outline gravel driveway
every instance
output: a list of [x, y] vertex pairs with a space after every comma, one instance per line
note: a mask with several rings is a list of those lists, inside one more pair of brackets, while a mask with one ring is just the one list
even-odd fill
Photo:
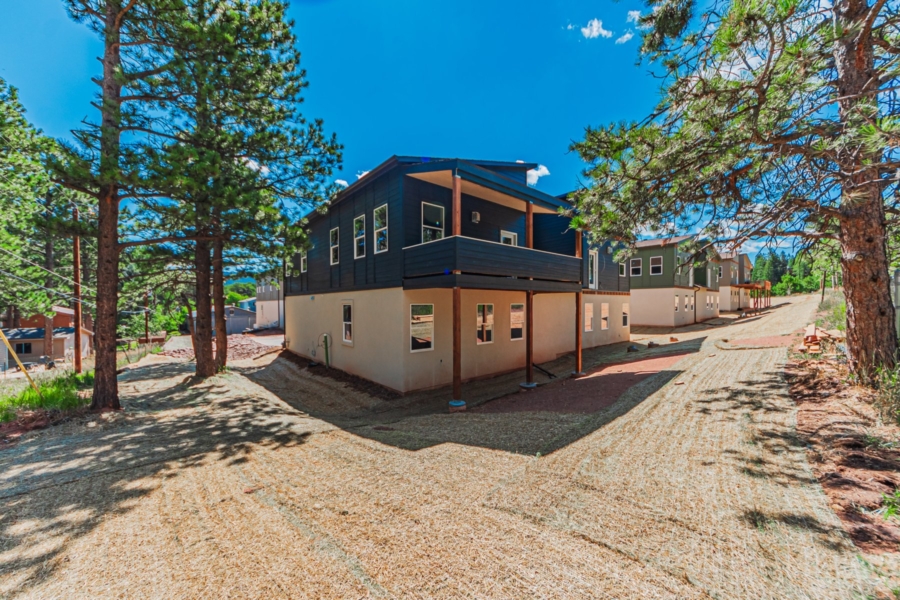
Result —
[[511, 412], [426, 415], [372, 419], [350, 427], [335, 417], [345, 405], [361, 410], [373, 404], [370, 397], [272, 355], [234, 366], [236, 371], [196, 386], [189, 378], [190, 366], [153, 356], [123, 376], [126, 413], [67, 425], [35, 435], [0, 453], [0, 596], [44, 598], [144, 597], [323, 598], [847, 598], [870, 591], [871, 582], [812, 475], [794, 431], [795, 412], [781, 374], [787, 348], [732, 350], [722, 342], [794, 333], [812, 319], [817, 299], [809, 297], [775, 308], [764, 316], [677, 334], [680, 340], [696, 339], [700, 349], [631, 387], [615, 404], [593, 413]]

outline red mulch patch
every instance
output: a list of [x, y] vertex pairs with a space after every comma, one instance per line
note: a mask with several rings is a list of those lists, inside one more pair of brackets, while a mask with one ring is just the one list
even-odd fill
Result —
[[792, 398], [798, 404], [797, 433], [808, 448], [808, 456], [814, 472], [827, 495], [832, 508], [840, 518], [844, 528], [859, 548], [870, 553], [897, 552], [900, 548], [900, 521], [888, 520], [874, 512], [882, 507], [884, 494], [891, 494], [900, 487], [900, 427], [879, 424], [875, 410], [870, 406], [874, 395], [871, 390], [852, 386], [847, 383], [846, 367], [829, 360], [802, 360], [786, 364], [785, 371]]
[[[271, 346], [264, 345], [253, 340], [251, 336], [239, 334], [228, 336], [228, 361], [247, 359], [251, 359], [276, 349]], [[162, 351], [163, 355], [175, 358], [188, 359], [194, 359], [194, 352], [192, 348], [181, 348], [181, 349]], [[215, 343], [213, 346], [213, 354], [215, 354]]]
[[88, 412], [87, 407], [74, 410], [66, 411], [41, 409], [28, 411], [20, 411], [14, 421], [0, 424], [0, 449], [14, 445], [21, 436], [28, 432], [56, 425], [75, 416], [79, 416]]
[[517, 393], [506, 396], [472, 409], [472, 412], [491, 413], [532, 412], [544, 411], [562, 413], [589, 413], [596, 412], [612, 405], [631, 387], [647, 378], [667, 369], [692, 352], [682, 352], [623, 363], [604, 366], [579, 379], [568, 379], [557, 383], [547, 384], [526, 393]]

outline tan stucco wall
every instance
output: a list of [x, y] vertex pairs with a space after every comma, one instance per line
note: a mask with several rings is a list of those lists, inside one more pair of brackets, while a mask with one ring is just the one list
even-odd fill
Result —
[[[333, 366], [403, 392], [449, 385], [452, 381], [452, 289], [406, 290], [392, 289], [326, 294], [288, 297], [286, 301], [286, 340], [289, 349], [301, 355], [325, 361], [320, 335], [327, 332], [334, 342], [331, 359]], [[525, 340], [511, 340], [510, 335], [510, 304], [525, 303], [525, 292], [462, 290], [462, 378], [466, 380], [523, 368], [525, 363]], [[535, 294], [535, 363], [545, 362], [575, 349], [575, 298], [573, 294]], [[622, 327], [622, 306], [630, 302], [628, 296], [584, 295], [584, 301], [595, 303], [595, 331], [584, 333], [583, 344], [585, 348], [628, 340], [630, 327]], [[410, 353], [410, 304], [434, 304], [434, 350]], [[482, 303], [494, 304], [494, 341], [489, 344], [477, 344], [476, 305]], [[344, 300], [354, 301], [354, 339], [352, 347], [341, 342], [341, 307]], [[609, 303], [610, 329], [600, 330], [600, 304]]]
[[[718, 291], [698, 291], [697, 295], [696, 314], [698, 323], [699, 322], [719, 317], [721, 302]], [[710, 308], [707, 308], [707, 298], [709, 298], [709, 304]]]
[[281, 302], [278, 300], [257, 300], [256, 305], [256, 326], [261, 328], [272, 327], [283, 327], [281, 311]]
[[[688, 289], [674, 288], [661, 288], [659, 289], [651, 289], [631, 290], [631, 307], [633, 314], [633, 324], [639, 326], [681, 326], [694, 323], [694, 312], [684, 310], [684, 296], [688, 296], [689, 302], [693, 299], [694, 292]], [[678, 312], [675, 311], [675, 298], [676, 294], [679, 299]]]
[[749, 307], [751, 302], [747, 290], [730, 286], [725, 286], [720, 288], [720, 311], [737, 311]]

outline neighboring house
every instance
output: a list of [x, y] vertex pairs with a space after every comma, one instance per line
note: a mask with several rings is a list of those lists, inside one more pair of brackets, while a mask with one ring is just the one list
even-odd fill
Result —
[[719, 290], [721, 311], [738, 311], [750, 307], [752, 303], [750, 288], [741, 287], [751, 283], [751, 275], [753, 266], [748, 255], [737, 252], [720, 254], [720, 286]]
[[284, 328], [283, 287], [276, 282], [269, 280], [257, 282], [257, 328]]
[[9, 357], [7, 348], [5, 344], [0, 343], [0, 373], [7, 371], [10, 367], [9, 365], [11, 358]]
[[285, 344], [294, 353], [325, 362], [325, 339], [331, 365], [403, 393], [453, 384], [453, 397], [459, 401], [461, 382], [526, 368], [526, 386], [533, 385], [533, 365], [574, 351], [580, 368], [580, 349], [630, 340], [629, 280], [620, 276], [606, 243], [592, 248], [558, 211], [572, 207], [565, 201], [527, 186], [526, 173], [536, 164], [394, 156], [342, 191], [325, 213], [309, 217], [311, 249], [295, 257], [285, 284]]
[[[75, 345], [74, 327], [56, 327], [53, 331], [53, 347], [51, 353], [45, 349], [44, 338], [45, 328], [23, 327], [14, 329], [4, 329], [3, 331], [17, 355], [22, 362], [36, 362], [42, 356], [50, 356], [54, 359], [64, 359], [69, 362], [74, 357]], [[82, 357], [88, 356], [92, 347], [92, 341], [93, 333], [82, 329]], [[13, 360], [11, 356], [8, 360]]]
[[256, 312], [257, 308], [256, 304], [257, 298], [253, 297], [254, 298], [249, 298], [242, 300], [238, 302], [238, 306], [243, 309], [249, 311]]
[[[256, 320], [256, 313], [239, 307], [228, 305], [226, 308], [226, 335], [240, 334], [246, 330], [254, 327]], [[211, 310], [212, 319], [213, 335], [215, 335], [215, 309]], [[192, 311], [192, 316], [194, 320], [194, 325], [196, 325], [196, 311]]]
[[635, 244], [635, 252], [628, 261], [620, 267], [630, 281], [634, 325], [678, 327], [718, 317], [720, 309], [719, 297], [718, 265], [715, 261], [691, 262], [692, 254], [684, 248], [693, 240], [693, 236], [677, 236], [640, 241]]

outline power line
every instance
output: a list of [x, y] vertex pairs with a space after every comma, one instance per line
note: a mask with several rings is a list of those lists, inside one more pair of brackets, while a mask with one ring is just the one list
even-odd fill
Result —
[[[0, 273], [7, 275], [27, 284], [56, 294], [78, 303], [96, 308], [95, 304], [82, 300], [77, 299], [73, 296], [45, 286], [29, 281], [7, 271], [0, 269]], [[117, 314], [143, 314], [146, 312], [153, 312], [148, 309], [143, 309], [136, 311], [117, 311]]]
[[[30, 264], [54, 276], [74, 284], [77, 283], [72, 279], [68, 278], [55, 272], [45, 268], [38, 264], [23, 257], [17, 255], [4, 248], [0, 247], [0, 250], [22, 261]], [[84, 289], [97, 292], [95, 289], [83, 284], [79, 284]]]

